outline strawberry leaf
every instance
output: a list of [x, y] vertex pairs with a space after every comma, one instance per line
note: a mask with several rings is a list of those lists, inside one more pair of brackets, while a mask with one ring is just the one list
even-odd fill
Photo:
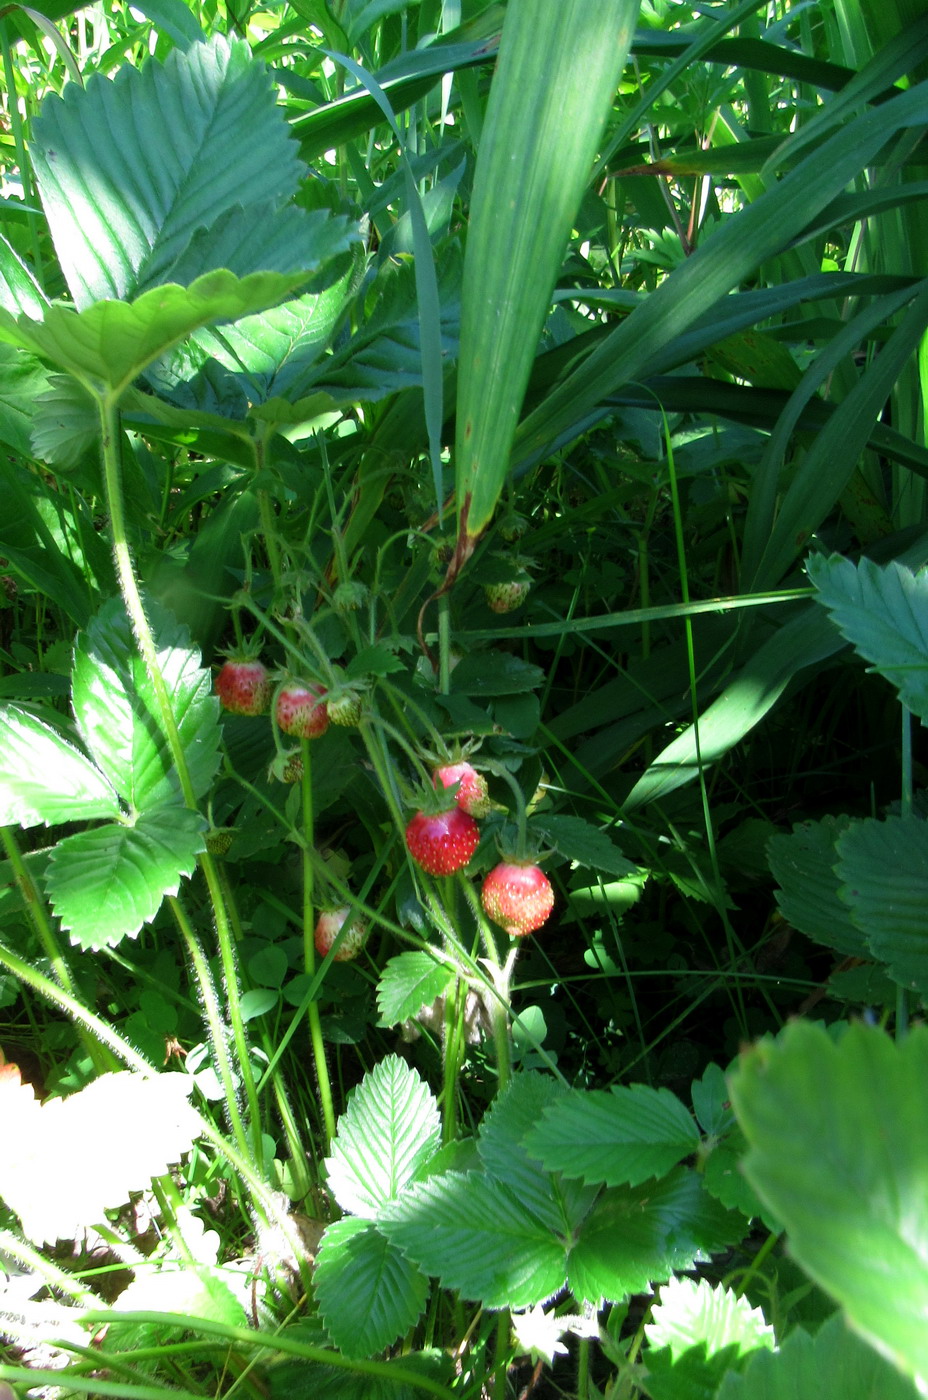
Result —
[[781, 888], [776, 891], [777, 904], [787, 922], [816, 941], [845, 955], [867, 957], [866, 938], [854, 922], [847, 905], [839, 894], [840, 880], [836, 872], [837, 855], [836, 842], [849, 825], [850, 818], [843, 816], [836, 817], [826, 816], [818, 822], [806, 822], [796, 825], [791, 834], [772, 836], [767, 847], [770, 869]]
[[[842, 1305], [854, 1329], [915, 1380], [922, 1393], [928, 1382], [928, 1336], [924, 1324], [928, 1301], [928, 1206], [923, 1184], [928, 1176], [928, 1126], [923, 1109], [924, 1086], [928, 1075], [928, 1029], [916, 1024], [900, 1041], [861, 1023], [845, 1026], [836, 1041], [823, 1027], [799, 1020], [786, 1026], [775, 1042], [765, 1038], [744, 1054], [729, 1081], [734, 1108], [750, 1147], [742, 1166], [749, 1182], [786, 1228], [791, 1255], [813, 1279]], [[886, 1308], [885, 1282], [893, 1278], [895, 1306]]]
[[846, 1400], [850, 1397], [878, 1397], [882, 1400], [915, 1400], [918, 1393], [911, 1381], [853, 1331], [840, 1314], [834, 1314], [813, 1336], [801, 1329], [793, 1330], [775, 1353], [764, 1347], [754, 1352], [742, 1373], [730, 1369], [715, 1394], [718, 1400], [788, 1400], [800, 1396], [815, 1396], [819, 1400]]
[[333, 1342], [343, 1354], [351, 1358], [368, 1357], [384, 1350], [416, 1324], [425, 1305], [428, 1289], [428, 1277], [385, 1238], [372, 1222], [356, 1218], [344, 1218], [329, 1225], [323, 1235], [313, 1276], [322, 1317]]
[[617, 876], [632, 875], [636, 873], [636, 866], [626, 858], [607, 835], [595, 826], [578, 817], [541, 814], [532, 818], [532, 830], [540, 833], [564, 858], [583, 866], [590, 867]]
[[538, 688], [545, 679], [542, 669], [508, 653], [496, 651], [474, 652], [462, 658], [451, 673], [451, 694], [475, 697], [520, 694]]
[[608, 1091], [575, 1092], [547, 1106], [541, 1121], [527, 1133], [526, 1148], [542, 1161], [547, 1169], [595, 1183], [636, 1185], [666, 1173], [697, 1149], [700, 1134], [691, 1114], [674, 1094], [665, 1088], [655, 1089], [639, 1084], [626, 1087], [617, 1086]]
[[556, 1293], [565, 1282], [566, 1256], [564, 1243], [520, 1201], [515, 1191], [480, 1172], [449, 1172], [413, 1187], [381, 1210], [380, 1225], [387, 1237], [444, 1285], [489, 1308], [529, 1306]]
[[29, 826], [119, 816], [120, 808], [118, 798], [109, 782], [87, 758], [56, 731], [29, 713], [12, 706], [4, 706], [0, 713], [0, 824]]
[[407, 952], [390, 959], [381, 975], [377, 994], [378, 1006], [383, 1024], [391, 1026], [416, 1015], [423, 1007], [431, 1004], [451, 987], [455, 979], [454, 971], [446, 964], [439, 962], [427, 952]]
[[[257, 223], [269, 238], [273, 230], [272, 210], [284, 204], [304, 174], [265, 66], [253, 60], [247, 43], [218, 37], [139, 68], [122, 67], [116, 81], [66, 87], [64, 97], [49, 96], [35, 121], [32, 155], [52, 236], [74, 303], [81, 309], [107, 298], [125, 299], [160, 283], [180, 281], [173, 269], [202, 232], [236, 216], [242, 240]], [[257, 261], [243, 271], [276, 267], [276, 263]], [[229, 149], [235, 149], [235, 162], [226, 160]]]
[[531, 1154], [525, 1145], [526, 1136], [548, 1106], [559, 1100], [567, 1091], [550, 1077], [529, 1073], [514, 1076], [506, 1090], [498, 1096], [484, 1117], [478, 1140], [478, 1150], [487, 1172], [513, 1190], [522, 1204], [559, 1235], [569, 1235], [592, 1203], [595, 1192], [572, 1183], [562, 1183], [543, 1167], [536, 1154]]
[[653, 1282], [662, 1281], [740, 1240], [748, 1225], [742, 1215], [727, 1212], [705, 1192], [697, 1174], [678, 1167], [663, 1178], [634, 1187], [615, 1187], [604, 1192], [584, 1222], [578, 1243], [570, 1250], [568, 1284], [577, 1300], [617, 1300], [648, 1289]]
[[390, 1056], [376, 1065], [352, 1094], [346, 1112], [340, 1117], [331, 1157], [326, 1160], [329, 1186], [343, 1210], [368, 1218], [378, 1217], [380, 1210], [408, 1185], [419, 1169], [436, 1151], [440, 1140], [440, 1118], [433, 1096], [418, 1075], [397, 1056]]
[[133, 826], [113, 823], [63, 839], [52, 853], [45, 881], [54, 910], [76, 946], [89, 950], [116, 946], [125, 936], [133, 936], [156, 914], [165, 895], [177, 893], [181, 877], [192, 874], [198, 853], [205, 849], [205, 822], [199, 814], [178, 806], [168, 806], [142, 814]]
[[[167, 737], [152, 719], [159, 712], [154, 688], [136, 645], [121, 600], [107, 602], [76, 642], [73, 675], [73, 704], [81, 734], [108, 778], [134, 810], [154, 809], [178, 794], [179, 785]], [[208, 789], [219, 765], [218, 701], [213, 697], [209, 670], [201, 666], [198, 652], [190, 647], [189, 633], [168, 614], [152, 609], [157, 654], [196, 796], [202, 796]]]

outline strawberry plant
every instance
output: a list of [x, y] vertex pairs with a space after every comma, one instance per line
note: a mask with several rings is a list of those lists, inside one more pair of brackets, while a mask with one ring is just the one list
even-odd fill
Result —
[[288, 1396], [736, 1400], [762, 1394], [909, 1397], [927, 1387], [922, 1233], [926, 842], [925, 432], [927, 23], [915, 2], [690, 6], [623, 0], [290, 4], [78, 6], [63, 0], [1, 15], [0, 174], [0, 842], [0, 1118], [0, 1392]]

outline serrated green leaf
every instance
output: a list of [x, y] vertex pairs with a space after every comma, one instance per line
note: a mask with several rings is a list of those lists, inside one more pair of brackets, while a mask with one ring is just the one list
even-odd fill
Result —
[[544, 673], [541, 668], [526, 662], [516, 656], [503, 652], [488, 651], [471, 653], [460, 660], [451, 673], [451, 694], [473, 697], [498, 696], [528, 692], [540, 686], [544, 680]]
[[437, 998], [447, 992], [456, 980], [454, 970], [446, 964], [438, 961], [427, 952], [411, 951], [392, 957], [384, 968], [378, 984], [377, 1001], [382, 1022], [387, 1025], [395, 1025], [415, 1015], [425, 1006], [431, 1005]]
[[739, 1355], [763, 1347], [773, 1351], [776, 1345], [774, 1329], [767, 1322], [760, 1308], [752, 1308], [748, 1300], [719, 1285], [713, 1285], [706, 1279], [674, 1278], [661, 1287], [658, 1302], [652, 1307], [651, 1320], [644, 1329], [650, 1347], [670, 1347], [675, 1360], [689, 1348], [703, 1343], [709, 1356], [734, 1344]]
[[507, 1187], [480, 1172], [448, 1173], [412, 1187], [382, 1209], [379, 1223], [385, 1234], [405, 1253], [444, 1285], [490, 1308], [530, 1306], [549, 1297], [563, 1286], [565, 1274], [565, 1245], [527, 1209]]
[[14, 346], [0, 344], [0, 441], [25, 457], [31, 456], [36, 401], [45, 393], [49, 383], [48, 370], [36, 357]]
[[895, 982], [924, 994], [928, 991], [928, 931], [924, 917], [928, 902], [928, 823], [921, 819], [891, 816], [883, 821], [868, 819], [852, 823], [837, 840], [835, 875], [841, 883], [839, 893], [873, 956], [884, 962]]
[[806, 822], [795, 827], [790, 836], [774, 836], [768, 844], [768, 855], [771, 871], [781, 888], [776, 893], [777, 904], [788, 922], [811, 938], [848, 956], [867, 957], [866, 939], [852, 918], [847, 904], [839, 894], [840, 881], [835, 868], [837, 860], [837, 841], [851, 821], [847, 816], [827, 817], [816, 823]]
[[776, 1042], [765, 1040], [744, 1055], [730, 1082], [735, 1110], [750, 1147], [742, 1167], [755, 1190], [786, 1226], [791, 1253], [807, 1273], [843, 1306], [854, 1328], [924, 1388], [928, 1380], [928, 1336], [924, 1324], [928, 1302], [928, 1122], [921, 1108], [928, 1069], [928, 1029], [919, 1025], [895, 1043], [882, 1030], [852, 1023], [837, 1042], [821, 1027], [799, 1020], [788, 1024]]
[[897, 688], [901, 701], [924, 722], [928, 724], [928, 572], [923, 570], [916, 574], [896, 561], [880, 566], [864, 556], [857, 565], [839, 555], [810, 557], [806, 566], [810, 578], [839, 631], [871, 666]]
[[67, 469], [75, 467], [86, 453], [100, 441], [101, 427], [98, 405], [71, 376], [52, 375], [47, 378], [47, 387], [36, 397], [31, 435], [32, 452], [40, 459], [60, 468]]
[[372, 1222], [356, 1218], [345, 1218], [328, 1225], [323, 1235], [313, 1275], [321, 1313], [331, 1338], [342, 1353], [350, 1357], [369, 1357], [384, 1350], [417, 1323], [428, 1296], [429, 1278], [377, 1229]]
[[729, 1102], [727, 1084], [721, 1067], [713, 1062], [708, 1065], [700, 1079], [694, 1080], [691, 1089], [691, 1098], [694, 1112], [702, 1129], [706, 1134], [718, 1136], [730, 1129], [734, 1122], [734, 1115]]
[[[156, 807], [180, 793], [172, 750], [155, 717], [159, 714], [155, 691], [140, 654], [120, 598], [108, 601], [76, 641], [73, 672], [73, 704], [80, 732], [103, 772], [135, 811]], [[161, 609], [151, 610], [157, 657], [184, 752], [194, 793], [198, 798], [208, 790], [220, 764], [219, 704], [212, 693], [210, 672], [201, 665], [198, 652], [190, 646], [189, 632]]]
[[780, 1233], [782, 1229], [771, 1212], [763, 1204], [741, 1170], [741, 1162], [748, 1147], [740, 1128], [735, 1127], [709, 1152], [703, 1163], [703, 1181], [707, 1191], [727, 1209], [740, 1212], [747, 1219], [761, 1218], [773, 1233]]
[[118, 797], [109, 782], [90, 760], [49, 726], [28, 713], [13, 706], [2, 706], [0, 710], [0, 824], [27, 826], [114, 817], [121, 813]]
[[368, 1218], [378, 1217], [385, 1205], [406, 1187], [426, 1160], [435, 1152], [440, 1141], [440, 1118], [433, 1096], [418, 1075], [395, 1054], [379, 1062], [352, 1094], [347, 1109], [339, 1119], [330, 1157], [325, 1161], [329, 1186], [343, 1210]]
[[689, 1111], [669, 1089], [635, 1085], [626, 1087], [617, 1086], [608, 1091], [574, 1092], [553, 1103], [526, 1137], [526, 1148], [541, 1160], [547, 1169], [594, 1183], [637, 1185], [653, 1177], [661, 1177], [697, 1149], [700, 1134]]
[[134, 936], [157, 912], [165, 895], [177, 893], [181, 878], [193, 874], [197, 855], [205, 849], [205, 822], [199, 814], [175, 805], [144, 812], [132, 826], [111, 824], [64, 838], [53, 850], [45, 881], [54, 911], [69, 932], [72, 943], [86, 951], [115, 946], [126, 936]]
[[369, 675], [384, 676], [396, 673], [405, 669], [404, 664], [390, 647], [382, 645], [363, 648], [350, 661], [346, 669], [348, 678], [359, 679]]
[[592, 1203], [596, 1192], [578, 1187], [576, 1183], [560, 1183], [526, 1148], [525, 1143], [532, 1127], [546, 1108], [559, 1100], [566, 1091], [557, 1081], [539, 1074], [525, 1073], [514, 1075], [509, 1085], [496, 1099], [484, 1117], [478, 1140], [479, 1155], [489, 1175], [508, 1186], [524, 1206], [546, 1224], [555, 1234], [568, 1235], [579, 1222]]
[[718, 1391], [716, 1400], [796, 1400], [813, 1395], [818, 1400], [915, 1400], [919, 1392], [911, 1382], [846, 1326], [839, 1314], [826, 1321], [814, 1337], [800, 1329], [793, 1331], [775, 1354], [763, 1348], [752, 1356], [742, 1374], [729, 1372]]
[[663, 1178], [634, 1187], [614, 1187], [603, 1193], [585, 1221], [568, 1260], [568, 1283], [576, 1299], [594, 1302], [601, 1298], [616, 1301], [666, 1279], [738, 1241], [747, 1227], [743, 1218], [722, 1210], [704, 1191], [699, 1178], [693, 1172], [678, 1167]]
[[578, 817], [549, 815], [542, 813], [532, 818], [532, 828], [542, 834], [561, 856], [580, 865], [600, 870], [612, 875], [621, 876], [637, 874], [637, 867], [625, 858], [609, 837], [593, 825]]
[[719, 1386], [728, 1373], [746, 1364], [746, 1359], [738, 1357], [737, 1347], [733, 1345], [709, 1355], [705, 1344], [699, 1344], [685, 1350], [675, 1357], [669, 1347], [649, 1348], [646, 1354], [646, 1391], [651, 1400], [715, 1400]]
[[15, 317], [0, 307], [0, 338], [2, 342], [20, 346], [70, 372], [93, 393], [122, 392], [153, 361], [186, 335], [204, 325], [235, 320], [279, 302], [306, 280], [306, 272], [256, 272], [241, 278], [224, 269], [197, 278], [188, 288], [169, 284], [145, 292], [131, 303], [110, 300], [100, 301], [80, 313], [67, 305], [51, 304], [41, 322]]
[[[235, 376], [248, 399], [250, 411], [268, 401], [282, 400], [285, 417], [291, 402], [302, 397], [304, 384], [312, 383], [313, 370], [323, 354], [345, 304], [350, 270], [332, 286], [319, 293], [309, 294], [253, 316], [246, 317], [218, 332], [208, 329], [195, 333], [195, 347]], [[319, 264], [344, 251], [357, 236], [355, 226], [317, 210], [307, 216], [310, 227], [299, 230], [305, 244], [311, 233], [313, 250]], [[262, 267], [272, 266], [263, 256]]]
[[5, 237], [0, 232], [0, 306], [14, 315], [23, 314], [37, 319], [41, 318], [48, 303], [47, 298], [31, 272]]
[[[5, 1085], [4, 1126], [18, 1150], [0, 1154], [0, 1196], [21, 1218], [24, 1233], [33, 1241], [72, 1239], [82, 1228], [106, 1223], [106, 1209], [124, 1204], [132, 1191], [148, 1187], [152, 1177], [161, 1175], [191, 1146], [202, 1125], [186, 1100], [192, 1083], [185, 1075], [161, 1074], [148, 1078], [130, 1071], [106, 1074], [67, 1098], [38, 1103], [30, 1086]], [[60, 1177], [63, 1162], [68, 1164], [66, 1190]]]
[[[122, 66], [113, 82], [98, 77], [84, 88], [69, 84], [62, 98], [50, 95], [33, 125], [32, 156], [53, 240], [74, 301], [79, 311], [103, 299], [126, 300], [141, 291], [175, 280], [170, 271], [201, 229], [211, 229], [221, 217], [249, 207], [261, 221], [295, 191], [302, 169], [265, 67], [253, 60], [246, 42], [216, 35], [211, 41], [171, 53], [164, 64], [149, 60], [140, 70]], [[268, 266], [257, 262], [247, 272]]]

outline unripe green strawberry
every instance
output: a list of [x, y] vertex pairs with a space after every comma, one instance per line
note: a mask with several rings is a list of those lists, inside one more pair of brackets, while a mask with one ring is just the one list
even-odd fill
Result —
[[233, 833], [229, 828], [216, 828], [207, 832], [205, 836], [206, 847], [208, 852], [213, 855], [222, 856], [226, 854], [232, 845]]
[[509, 543], [514, 543], [523, 537], [527, 531], [529, 522], [525, 517], [515, 512], [511, 512], [501, 520], [499, 528], [502, 538]]
[[322, 697], [326, 694], [323, 687], [316, 687], [302, 681], [293, 681], [284, 685], [278, 692], [275, 709], [278, 727], [284, 734], [307, 739], [317, 737], [324, 733], [329, 724], [328, 708]]
[[525, 576], [504, 582], [485, 585], [484, 590], [485, 599], [490, 609], [499, 614], [512, 612], [523, 605], [530, 592], [531, 584], [529, 577]]
[[349, 923], [342, 936], [334, 956], [334, 961], [345, 961], [354, 959], [363, 947], [367, 937], [368, 928], [363, 920], [358, 918], [351, 919], [352, 911], [349, 906], [342, 906], [334, 909], [323, 911], [318, 918], [314, 933], [314, 942], [317, 953], [322, 957], [326, 956], [347, 922]]
[[288, 755], [287, 760], [282, 769], [282, 780], [290, 784], [298, 783], [302, 781], [304, 768], [303, 761], [301, 754], [297, 753]]
[[464, 760], [457, 763], [442, 765], [435, 768], [432, 775], [436, 789], [440, 783], [446, 789], [459, 784], [455, 798], [458, 807], [473, 817], [481, 818], [487, 816], [492, 806], [489, 796], [487, 781], [471, 764]]
[[277, 753], [270, 765], [268, 773], [269, 779], [293, 784], [301, 781], [303, 774], [303, 761], [299, 750], [290, 750]]
[[439, 876], [449, 875], [464, 867], [473, 855], [479, 843], [479, 831], [475, 820], [457, 805], [446, 811], [433, 813], [418, 812], [407, 826], [405, 836], [408, 849], [416, 863], [428, 874]]
[[523, 936], [540, 928], [548, 918], [554, 905], [554, 893], [549, 881], [537, 865], [503, 861], [486, 876], [481, 893], [481, 903], [489, 918], [500, 926], [512, 937]]
[[355, 581], [348, 580], [338, 585], [334, 593], [332, 601], [335, 609], [340, 615], [356, 612], [363, 607], [368, 597], [368, 590], [365, 585]]
[[233, 714], [252, 716], [263, 714], [268, 708], [272, 689], [269, 674], [263, 664], [254, 657], [238, 654], [230, 657], [220, 669], [216, 682], [216, 690], [223, 708]]
[[329, 692], [327, 699], [328, 716], [331, 723], [339, 726], [348, 727], [357, 726], [361, 718], [363, 706], [361, 694], [357, 690], [346, 689], [342, 691]]

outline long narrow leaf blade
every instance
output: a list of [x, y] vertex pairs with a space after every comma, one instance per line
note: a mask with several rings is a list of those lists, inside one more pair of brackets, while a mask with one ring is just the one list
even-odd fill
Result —
[[639, 7], [638, 0], [564, 0], [556, 5], [539, 6], [532, 0], [510, 0], [478, 158], [464, 273], [461, 345], [457, 409], [457, 499], [462, 536], [473, 538], [486, 526], [504, 483], [518, 416], [557, 272], [625, 59]]

